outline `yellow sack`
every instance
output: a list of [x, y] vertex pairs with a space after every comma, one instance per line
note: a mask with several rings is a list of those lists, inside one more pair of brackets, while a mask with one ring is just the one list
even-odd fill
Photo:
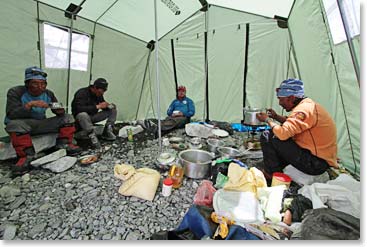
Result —
[[160, 173], [152, 169], [148, 168], [142, 168], [135, 170], [132, 166], [126, 165], [115, 165], [115, 177], [122, 178], [120, 177], [127, 178], [124, 182], [120, 187], [118, 191], [121, 194], [125, 196], [134, 196], [143, 199], [151, 201], [153, 200], [159, 183], [160, 177]]
[[261, 171], [254, 167], [249, 169], [244, 168], [237, 164], [233, 162], [229, 164], [228, 173], [227, 175], [229, 179], [227, 183], [223, 187], [224, 190], [234, 191], [249, 192], [257, 193], [257, 187], [266, 187], [266, 181]]
[[124, 181], [130, 178], [136, 172], [134, 167], [130, 165], [126, 165], [124, 164], [118, 165], [117, 163], [114, 168], [114, 175], [115, 177], [120, 179]]

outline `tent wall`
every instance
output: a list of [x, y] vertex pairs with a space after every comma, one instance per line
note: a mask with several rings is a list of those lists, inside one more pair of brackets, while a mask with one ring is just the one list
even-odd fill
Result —
[[[321, 2], [315, 1], [297, 0], [289, 19], [289, 24], [293, 39], [299, 65], [301, 78], [305, 84], [305, 91], [308, 96], [321, 104], [327, 109], [334, 119], [337, 125], [338, 147], [338, 156], [347, 169], [359, 174], [360, 160], [360, 113], [360, 90], [355, 75], [350, 54], [346, 43], [340, 45], [334, 46], [328, 34], [327, 23], [324, 23], [324, 19], [322, 15]], [[335, 65], [334, 65], [332, 55], [333, 53]]]
[[[35, 3], [32, 1], [21, 0], [19, 1], [1, 1], [0, 14], [0, 28], [1, 32], [0, 41], [0, 81], [2, 89], [0, 95], [0, 111], [1, 121], [3, 122], [5, 114], [6, 100], [7, 91], [10, 87], [24, 83], [24, 68], [33, 65], [39, 65], [39, 54], [37, 48], [38, 35], [36, 18], [37, 16], [37, 11]], [[48, 86], [52, 89], [55, 87], [57, 82], [50, 79]], [[0, 134], [2, 136], [6, 135], [3, 124], [1, 123]]]
[[[204, 41], [205, 23], [207, 23], [208, 35], [208, 74], [209, 116], [211, 120], [238, 122], [243, 119], [243, 106], [244, 72], [246, 41], [246, 24], [250, 24], [249, 43], [248, 70], [246, 88], [247, 95], [246, 106], [257, 107], [273, 107], [280, 110], [272, 89], [276, 87], [280, 81], [289, 76], [294, 76], [293, 69], [288, 70], [290, 42], [288, 30], [279, 28], [275, 20], [234, 10], [212, 6], [206, 14], [202, 12], [185, 22], [166, 36], [164, 41], [169, 38], [174, 38], [176, 47], [186, 43], [181, 55], [176, 54], [177, 71], [190, 81], [194, 81], [194, 90], [189, 88], [188, 95], [193, 98], [198, 108], [194, 118], [205, 119], [205, 74]], [[166, 60], [171, 59], [171, 54], [160, 54]]]

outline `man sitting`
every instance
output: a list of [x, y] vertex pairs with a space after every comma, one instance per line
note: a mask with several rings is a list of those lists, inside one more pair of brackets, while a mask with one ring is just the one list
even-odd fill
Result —
[[[185, 124], [189, 123], [191, 118], [195, 113], [195, 107], [194, 103], [190, 98], [186, 96], [186, 87], [180, 85], [177, 90], [177, 94], [176, 99], [173, 100], [168, 108], [167, 113], [168, 116], [163, 120], [161, 120], [161, 129], [164, 135], [171, 131], [178, 128], [184, 128]], [[158, 129], [157, 128], [157, 119], [149, 119], [144, 121], [144, 123], [138, 122], [143, 128], [151, 130], [157, 134]]]
[[93, 85], [79, 89], [75, 94], [72, 103], [72, 112], [77, 122], [77, 127], [84, 131], [88, 136], [94, 148], [101, 149], [101, 145], [93, 128], [93, 124], [107, 119], [102, 136], [103, 139], [110, 141], [112, 141], [116, 139], [113, 129], [116, 120], [117, 112], [116, 107], [114, 104], [106, 102], [103, 96], [108, 88], [108, 82], [103, 78], [99, 78], [94, 81]]
[[47, 73], [40, 68], [35, 67], [30, 67], [25, 70], [25, 85], [16, 86], [9, 89], [7, 93], [6, 114], [4, 122], [6, 126], [5, 129], [10, 136], [11, 141], [16, 153], [18, 160], [14, 168], [14, 172], [22, 174], [29, 169], [29, 165], [35, 155], [35, 150], [32, 142], [31, 135], [36, 135], [59, 132], [56, 143], [58, 148], [65, 148], [69, 155], [75, 155], [81, 152], [81, 148], [77, 146], [73, 145], [72, 141], [75, 130], [73, 116], [65, 113], [65, 109], [59, 106], [57, 109], [51, 108], [51, 110], [56, 116], [46, 119], [46, 111], [52, 104], [58, 101], [53, 92], [47, 89]]

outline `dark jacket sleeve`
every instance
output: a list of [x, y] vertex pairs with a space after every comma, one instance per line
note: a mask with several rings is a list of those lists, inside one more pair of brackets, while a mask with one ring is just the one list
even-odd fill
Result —
[[6, 116], [10, 119], [16, 119], [31, 118], [31, 110], [26, 109], [23, 104], [21, 99], [22, 95], [26, 92], [26, 88], [21, 86], [19, 87], [14, 87], [9, 89], [7, 93], [6, 114]]
[[88, 88], [84, 88], [79, 90], [75, 93], [74, 98], [72, 104], [72, 111], [74, 116], [81, 112], [85, 112], [91, 115], [91, 114], [95, 114], [98, 110], [96, 109], [96, 105], [98, 104], [90, 104], [88, 100], [90, 97], [89, 93], [88, 92], [89, 89]]

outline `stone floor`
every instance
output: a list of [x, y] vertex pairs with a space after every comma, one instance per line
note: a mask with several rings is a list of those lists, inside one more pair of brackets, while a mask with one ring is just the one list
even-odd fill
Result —
[[[53, 173], [44, 169], [34, 169], [25, 175], [17, 177], [12, 176], [10, 168], [14, 160], [1, 161], [0, 169], [0, 238], [21, 240], [34, 239], [42, 240], [73, 239], [87, 240], [92, 239], [109, 239], [124, 240], [147, 239], [154, 233], [166, 230], [172, 230], [176, 228], [193, 202], [194, 195], [202, 179], [192, 179], [185, 177], [181, 187], [173, 190], [172, 195], [164, 198], [161, 193], [162, 187], [162, 181], [168, 173], [157, 164], [156, 159], [159, 153], [159, 145], [153, 134], [145, 131], [134, 136], [134, 142], [129, 142], [124, 138], [119, 138], [113, 142], [103, 142], [104, 152], [97, 162], [87, 166], [77, 163], [70, 169], [61, 173]], [[123, 181], [114, 177], [113, 168], [116, 163], [132, 164], [136, 169], [146, 167], [158, 170], [162, 175], [153, 201], [147, 201], [134, 197], [126, 197], [119, 194], [118, 189]], [[240, 147], [243, 143], [248, 133], [236, 132], [231, 136], [222, 139], [227, 146]], [[253, 166], [261, 163], [261, 151], [254, 151], [255, 156], [247, 156], [240, 160], [249, 166]], [[188, 144], [190, 138], [182, 128], [169, 134], [165, 138], [174, 136], [183, 137]], [[80, 156], [94, 153], [94, 151], [88, 148], [88, 143], [79, 143], [86, 149]], [[169, 147], [164, 147], [164, 151], [179, 152]], [[202, 149], [206, 148], [204, 139]]]

